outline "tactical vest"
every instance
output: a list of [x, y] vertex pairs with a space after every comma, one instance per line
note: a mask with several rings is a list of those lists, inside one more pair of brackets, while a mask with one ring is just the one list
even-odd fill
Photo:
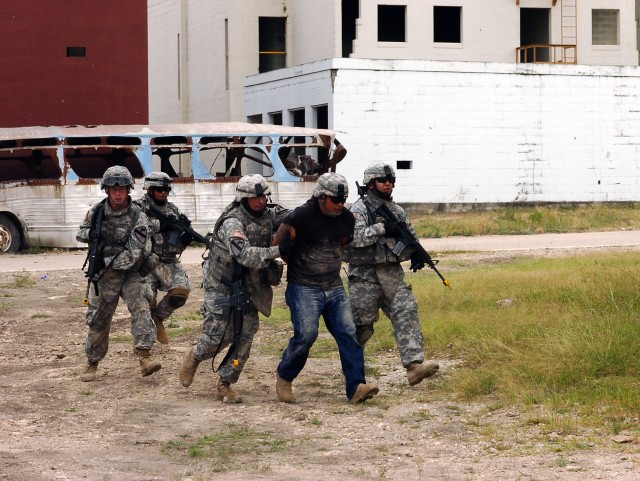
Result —
[[[126, 212], [116, 215], [112, 214], [104, 216], [100, 232], [101, 236], [102, 250], [103, 257], [110, 257], [115, 256], [124, 251], [126, 247], [132, 232], [138, 221], [140, 216], [141, 210], [137, 205], [130, 202]], [[96, 209], [95, 214], [97, 213], [99, 208], [106, 209], [107, 205], [103, 204]], [[96, 214], [92, 219], [92, 227], [95, 223], [96, 219]]]
[[[165, 221], [159, 218], [147, 205], [153, 201], [150, 197], [146, 193], [139, 201], [149, 219], [157, 219], [160, 224], [160, 230], [152, 238], [152, 252], [156, 254], [164, 262], [173, 262], [186, 248], [179, 238], [171, 239], [168, 234], [170, 230]], [[155, 203], [153, 204], [165, 213], [168, 217], [178, 220], [180, 214], [178, 208], [169, 202], [162, 206]]]
[[[207, 271], [209, 275], [207, 276], [208, 284], [215, 289], [224, 292], [230, 291], [228, 285], [235, 280], [234, 275], [234, 259], [227, 249], [226, 244], [219, 236], [220, 227], [224, 221], [230, 218], [234, 218], [240, 221], [244, 227], [244, 231], [252, 247], [267, 247], [271, 246], [273, 231], [272, 221], [270, 215], [263, 215], [259, 218], [250, 215], [241, 204], [235, 202], [226, 208], [215, 224], [209, 254]], [[261, 280], [261, 271], [266, 269], [261, 269], [257, 271], [245, 273], [245, 279], [249, 293], [256, 290]]]
[[[380, 236], [374, 244], [368, 246], [355, 248], [350, 246], [345, 253], [343, 260], [351, 265], [364, 265], [390, 263], [398, 263], [404, 261], [409, 260], [411, 255], [410, 249], [403, 250], [399, 257], [392, 252], [397, 243], [396, 239], [392, 237]], [[374, 213], [378, 206], [385, 201], [367, 194], [362, 202], [367, 210], [367, 216], [369, 220], [368, 225], [383, 222], [382, 217], [377, 217]], [[398, 218], [403, 219], [402, 210], [393, 202], [387, 202], [388, 207]]]

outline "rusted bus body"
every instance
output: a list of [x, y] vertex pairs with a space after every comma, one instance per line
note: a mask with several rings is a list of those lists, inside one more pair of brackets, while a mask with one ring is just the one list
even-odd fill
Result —
[[260, 173], [271, 183], [271, 201], [292, 208], [310, 198], [317, 175], [333, 170], [347, 152], [330, 130], [243, 123], [199, 123], [154, 125], [39, 127], [0, 129], [0, 251], [13, 252], [24, 246], [84, 247], [75, 240], [75, 233], [89, 207], [105, 196], [100, 187], [100, 180], [105, 170], [112, 165], [125, 165], [135, 178], [134, 199], [143, 195], [144, 176], [153, 171], [164, 171], [174, 179], [173, 189], [169, 198], [191, 219], [193, 228], [204, 235], [209, 231], [224, 208], [234, 198], [235, 184], [241, 175]]

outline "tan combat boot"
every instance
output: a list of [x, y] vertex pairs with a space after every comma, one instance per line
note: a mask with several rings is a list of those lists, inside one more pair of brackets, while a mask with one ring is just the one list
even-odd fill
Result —
[[161, 363], [153, 358], [149, 349], [136, 349], [136, 353], [141, 367], [141, 373], [143, 377], [148, 376], [156, 372], [162, 368]]
[[359, 384], [355, 393], [349, 401], [351, 404], [355, 404], [362, 403], [367, 400], [370, 399], [380, 391], [376, 383], [367, 383], [365, 384]]
[[412, 362], [407, 368], [407, 377], [409, 385], [413, 386], [419, 383], [426, 378], [433, 376], [439, 369], [439, 364], [430, 362], [426, 363]]
[[240, 395], [233, 390], [230, 386], [230, 383], [220, 378], [219, 379], [216, 387], [217, 391], [216, 398], [221, 401], [227, 403], [241, 403], [242, 399]]
[[276, 372], [276, 393], [279, 401], [287, 403], [293, 403], [292, 388], [292, 383], [283, 379]]
[[180, 382], [184, 387], [188, 387], [192, 384], [194, 376], [197, 370], [198, 366], [200, 362], [195, 356], [195, 347], [191, 347], [185, 354], [184, 358], [179, 371], [179, 378]]
[[155, 317], [153, 319], [156, 327], [157, 341], [162, 344], [168, 344], [170, 340], [168, 332], [163, 324], [163, 320]]
[[81, 381], [86, 382], [91, 382], [95, 380], [97, 375], [97, 371], [98, 363], [88, 363], [86, 370], [82, 373], [80, 377]]

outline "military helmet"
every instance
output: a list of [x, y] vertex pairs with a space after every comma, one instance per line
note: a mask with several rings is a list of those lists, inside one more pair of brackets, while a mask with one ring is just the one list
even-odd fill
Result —
[[112, 166], [107, 169], [104, 173], [101, 182], [101, 189], [105, 189], [105, 187], [118, 186], [128, 186], [132, 188], [134, 187], [134, 180], [132, 176], [127, 168], [123, 166]]
[[317, 181], [313, 191], [313, 197], [319, 197], [322, 195], [333, 196], [337, 196], [346, 198], [348, 195], [348, 183], [345, 177], [336, 173], [325, 173], [320, 176]]
[[241, 178], [236, 186], [236, 190], [235, 201], [238, 202], [245, 198], [257, 197], [264, 195], [270, 195], [270, 188], [265, 178], [259, 174], [253, 174], [249, 175], [246, 175]]
[[392, 178], [394, 183], [396, 175], [395, 171], [391, 165], [385, 162], [378, 161], [369, 165], [364, 171], [363, 184], [366, 185], [371, 181], [377, 178]]
[[143, 180], [145, 181], [143, 186], [145, 190], [155, 187], [171, 187], [172, 180], [170, 176], [163, 172], [152, 172]]

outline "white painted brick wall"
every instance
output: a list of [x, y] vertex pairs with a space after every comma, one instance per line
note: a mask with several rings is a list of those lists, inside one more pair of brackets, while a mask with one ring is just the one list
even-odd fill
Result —
[[[271, 73], [267, 82], [261, 74], [245, 80], [245, 110], [247, 115], [325, 104], [329, 105], [330, 125], [350, 152], [337, 169], [355, 186], [368, 162], [380, 160], [396, 163], [399, 159], [413, 161], [413, 170], [399, 170], [395, 199], [401, 202], [448, 203], [599, 201], [640, 201], [640, 163], [640, 71], [632, 67], [562, 66], [438, 62], [394, 61], [334, 59], [296, 68], [294, 78], [292, 69]], [[338, 69], [332, 84], [330, 69]], [[355, 200], [355, 188], [349, 200]]]

